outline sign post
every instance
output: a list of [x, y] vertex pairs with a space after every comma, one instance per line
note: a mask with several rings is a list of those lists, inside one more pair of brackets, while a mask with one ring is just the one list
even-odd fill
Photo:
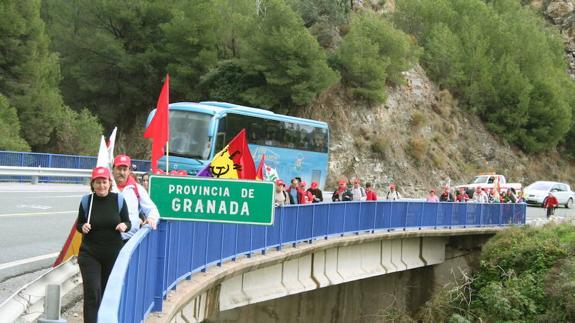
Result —
[[201, 177], [185, 177], [152, 175], [149, 180], [150, 196], [158, 208], [160, 214], [163, 219], [217, 222], [264, 225], [272, 225], [274, 217], [274, 186], [273, 182], [216, 179]]

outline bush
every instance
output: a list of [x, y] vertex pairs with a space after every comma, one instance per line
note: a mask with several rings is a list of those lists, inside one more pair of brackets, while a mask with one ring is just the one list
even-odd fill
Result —
[[426, 119], [425, 115], [421, 112], [417, 111], [411, 115], [410, 122], [410, 126], [411, 124], [412, 128], [419, 128], [426, 124]]
[[62, 109], [59, 120], [63, 121], [55, 125], [54, 135], [49, 144], [53, 153], [85, 155], [97, 155], [103, 130], [97, 118], [86, 109], [79, 112], [75, 111], [65, 106]]
[[409, 145], [407, 150], [410, 155], [418, 162], [422, 162], [426, 156], [428, 151], [428, 145], [426, 140], [422, 137], [416, 136], [418, 137], [412, 137], [409, 141]]
[[376, 154], [380, 155], [381, 158], [385, 157], [385, 153], [386, 153], [390, 146], [390, 142], [387, 138], [382, 136], [377, 136], [379, 137], [374, 138], [372, 142], [371, 147], [372, 152], [376, 153]]
[[[473, 311], [480, 317], [489, 321], [513, 320], [518, 321], [535, 321], [542, 317], [556, 317], [557, 308], [566, 309], [571, 300], [563, 297], [564, 292], [573, 292], [572, 285], [565, 284], [572, 276], [575, 271], [569, 264], [561, 265], [564, 259], [573, 255], [572, 245], [575, 240], [573, 233], [573, 225], [562, 225], [539, 228], [513, 228], [496, 235], [484, 246], [480, 268], [472, 287], [478, 292], [473, 305]], [[559, 269], [549, 270], [554, 267]]]
[[337, 63], [341, 70], [343, 81], [353, 94], [370, 101], [384, 102], [386, 98], [385, 87], [388, 81], [393, 84], [400, 84], [404, 81], [401, 72], [409, 68], [417, 61], [418, 49], [412, 42], [409, 36], [396, 29], [386, 20], [369, 11], [364, 11], [352, 17], [349, 33], [344, 38], [342, 44], [337, 53]]

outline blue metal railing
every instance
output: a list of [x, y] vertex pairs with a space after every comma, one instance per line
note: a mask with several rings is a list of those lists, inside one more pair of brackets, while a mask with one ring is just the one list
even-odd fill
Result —
[[518, 225], [525, 223], [526, 204], [492, 204], [401, 202], [380, 201], [376, 202], [351, 202], [288, 206], [275, 208], [275, 223], [271, 226], [203, 222], [162, 220], [156, 232], [146, 228], [139, 230], [120, 252], [106, 288], [99, 312], [99, 322], [140, 322], [152, 311], [161, 311], [163, 301], [168, 291], [174, 288], [179, 281], [189, 278], [195, 273], [242, 255], [250, 256], [255, 253], [264, 252], [269, 248], [276, 248], [301, 242], [313, 243], [315, 239], [328, 239], [329, 237], [389, 230], [408, 230]]
[[[57, 168], [87, 169], [91, 169], [96, 166], [97, 157], [55, 154], [22, 152], [0, 151], [0, 166], [32, 167]], [[39, 182], [64, 183], [81, 183], [82, 179], [66, 177], [40, 177]], [[21, 182], [30, 181], [31, 177], [15, 176], [0, 176], [0, 181]], [[132, 163], [136, 165], [138, 171], [146, 171], [150, 169], [150, 161], [146, 160], [132, 160]]]

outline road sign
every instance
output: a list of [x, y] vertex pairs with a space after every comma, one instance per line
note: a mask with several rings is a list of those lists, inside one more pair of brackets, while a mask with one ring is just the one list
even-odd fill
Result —
[[274, 205], [274, 186], [273, 182], [217, 179], [198, 177], [185, 177], [153, 175], [149, 179], [150, 195], [158, 208], [161, 218], [166, 219], [200, 221], [250, 224], [273, 225]]

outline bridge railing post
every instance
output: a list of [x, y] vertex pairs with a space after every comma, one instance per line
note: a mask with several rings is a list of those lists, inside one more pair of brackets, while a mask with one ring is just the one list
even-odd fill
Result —
[[154, 312], [161, 312], [163, 307], [163, 302], [164, 298], [163, 295], [165, 284], [165, 274], [167, 261], [167, 225], [166, 221], [160, 221], [158, 228], [158, 241], [156, 275], [156, 280], [154, 296], [154, 304], [152, 310]]

